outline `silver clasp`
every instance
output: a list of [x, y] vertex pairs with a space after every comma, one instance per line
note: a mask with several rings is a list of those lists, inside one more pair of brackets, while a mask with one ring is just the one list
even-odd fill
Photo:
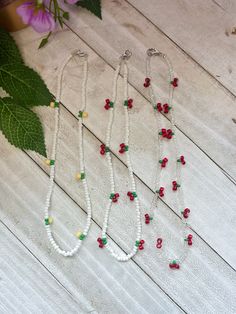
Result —
[[120, 58], [123, 60], [127, 60], [132, 56], [132, 52], [129, 50], [125, 50], [124, 54], [122, 54]]
[[155, 48], [149, 48], [146, 53], [147, 53], [147, 55], [151, 57], [152, 56], [157, 55], [155, 56], [160, 56], [165, 57], [165, 54], [164, 54]]
[[72, 56], [78, 55], [80, 57], [86, 57], [89, 55], [87, 53], [80, 50], [81, 49], [77, 49], [73, 51], [72, 50], [72, 54], [71, 52]]

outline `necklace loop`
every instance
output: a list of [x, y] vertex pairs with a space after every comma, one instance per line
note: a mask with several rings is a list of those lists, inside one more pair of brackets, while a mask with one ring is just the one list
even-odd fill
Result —
[[146, 54], [150, 57], [155, 55], [156, 56], [162, 56], [164, 59], [166, 55], [161, 52], [155, 48], [149, 48], [146, 53], [148, 53]]
[[128, 50], [125, 50], [124, 54], [121, 55], [120, 59], [124, 60], [128, 60], [132, 55], [132, 52], [131, 51], [127, 49]]

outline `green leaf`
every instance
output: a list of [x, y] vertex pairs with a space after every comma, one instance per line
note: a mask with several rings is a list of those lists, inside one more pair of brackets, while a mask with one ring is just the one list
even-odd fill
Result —
[[85, 8], [91, 12], [99, 18], [102, 19], [101, 8], [101, 0], [81, 0], [77, 2], [76, 5]]
[[38, 117], [35, 113], [28, 109], [21, 106], [17, 105], [9, 98], [0, 98], [0, 127], [3, 133], [10, 143], [17, 147], [21, 149], [29, 149], [39, 153], [46, 157], [46, 151], [42, 126], [40, 121]]
[[40, 43], [39, 47], [37, 48], [39, 49], [45, 46], [48, 42], [48, 38], [46, 37], [45, 39], [44, 37]]
[[10, 34], [1, 28], [0, 29], [0, 64], [3, 65], [1, 64], [11, 63], [11, 62], [15, 63], [20, 62], [18, 63], [23, 63], [23, 60], [17, 47], [14, 40]]
[[12, 96], [16, 103], [18, 103], [23, 106], [28, 107], [44, 105], [49, 105], [52, 97], [48, 89], [45, 84], [40, 77], [35, 71], [28, 67], [22, 64], [18, 63], [12, 63], [10, 64], [0, 65], [0, 85], [8, 94]]

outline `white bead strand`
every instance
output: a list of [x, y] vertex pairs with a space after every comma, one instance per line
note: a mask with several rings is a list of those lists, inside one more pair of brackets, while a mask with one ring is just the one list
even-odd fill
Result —
[[[76, 50], [69, 56], [65, 60], [62, 65], [58, 76], [57, 87], [56, 99], [54, 103], [56, 105], [54, 109], [55, 111], [55, 125], [51, 158], [49, 162], [50, 166], [50, 177], [48, 191], [45, 204], [44, 213], [44, 220], [47, 233], [49, 241], [54, 249], [60, 254], [66, 257], [72, 256], [77, 252], [81, 245], [84, 239], [87, 235], [91, 224], [92, 212], [91, 202], [85, 172], [84, 154], [83, 127], [83, 115], [87, 102], [86, 97], [87, 93], [86, 88], [87, 88], [88, 66], [88, 57], [86, 53]], [[55, 177], [55, 164], [57, 155], [58, 135], [60, 128], [60, 109], [59, 105], [61, 94], [62, 79], [63, 75], [64, 69], [71, 59], [77, 55], [83, 59], [83, 71], [82, 94], [82, 106], [79, 112], [83, 114], [79, 117], [78, 123], [79, 133], [79, 146], [80, 174], [84, 174], [81, 179], [83, 186], [86, 201], [87, 213], [87, 218], [85, 227], [78, 237], [77, 243], [73, 249], [66, 251], [61, 248], [57, 243], [53, 236], [51, 228], [51, 218], [49, 215], [49, 210], [51, 205], [51, 201], [53, 192]]]
[[[116, 69], [114, 75], [113, 86], [112, 101], [113, 105], [110, 109], [109, 120], [106, 133], [106, 140], [105, 144], [108, 149], [106, 153], [106, 158], [109, 170], [111, 194], [115, 193], [115, 186], [114, 172], [112, 158], [109, 148], [110, 147], [111, 135], [114, 117], [114, 109], [116, 101], [117, 95], [117, 82], [122, 64], [124, 70], [123, 81], [124, 101], [128, 101], [128, 70], [127, 61], [131, 55], [131, 52], [127, 50], [121, 57], [119, 64]], [[105, 213], [102, 230], [102, 239], [99, 241], [103, 240], [103, 245], [115, 259], [122, 262], [127, 261], [133, 257], [137, 253], [142, 231], [141, 221], [140, 206], [138, 196], [134, 198], [136, 210], [136, 241], [129, 254], [124, 254], [126, 253], [120, 254], [116, 253], [110, 245], [107, 236], [107, 229], [108, 227], [111, 208], [113, 203], [111, 198], [109, 198]], [[131, 190], [137, 195], [136, 189], [136, 185], [131, 161], [129, 152], [129, 148], [125, 153], [129, 175]], [[124, 142], [127, 147], [129, 147], [129, 132], [130, 128], [128, 106], [123, 105], [124, 109], [125, 117], [125, 135]]]

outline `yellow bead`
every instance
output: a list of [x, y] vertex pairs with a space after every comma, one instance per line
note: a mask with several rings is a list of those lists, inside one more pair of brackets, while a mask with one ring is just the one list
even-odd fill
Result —
[[79, 232], [75, 232], [77, 233], [75, 234], [78, 239], [82, 234], [82, 232], [81, 231], [77, 231]]
[[83, 112], [83, 118], [87, 118], [88, 116], [88, 112]]
[[53, 218], [51, 217], [48, 218], [49, 224], [52, 224], [53, 222]]
[[81, 180], [81, 173], [77, 173], [75, 177], [76, 179], [77, 180]]
[[55, 102], [53, 101], [51, 102], [50, 103], [50, 107], [53, 108], [55, 107]]
[[46, 159], [45, 162], [46, 165], [50, 165], [50, 160], [48, 159]]

